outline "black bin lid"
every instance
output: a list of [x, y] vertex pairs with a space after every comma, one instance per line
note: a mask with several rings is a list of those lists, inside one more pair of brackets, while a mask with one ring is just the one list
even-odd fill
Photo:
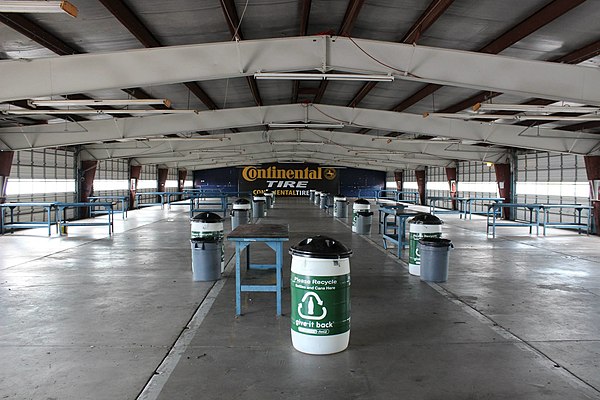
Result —
[[335, 239], [325, 236], [318, 235], [316, 236], [310, 237], [303, 240], [294, 246], [291, 246], [289, 253], [293, 255], [310, 258], [331, 259], [349, 258], [352, 254], [352, 250], [347, 248], [347, 247]]
[[216, 213], [208, 212], [201, 212], [192, 218], [192, 221], [196, 222], [209, 223], [213, 223], [222, 222], [223, 218], [217, 214]]
[[423, 246], [434, 247], [453, 247], [451, 240], [449, 239], [430, 237], [426, 237], [419, 240], [419, 244]]
[[357, 213], [357, 215], [364, 216], [372, 216], [373, 214], [373, 212], [365, 211], [361, 211]]
[[420, 213], [408, 221], [410, 225], [411, 224], [434, 225], [442, 225], [443, 221], [437, 217], [431, 214], [427, 213]]
[[240, 198], [238, 199], [233, 203], [236, 204], [250, 204], [250, 201], [248, 199], [244, 198]]
[[192, 244], [197, 243], [217, 243], [223, 240], [221, 239], [212, 237], [210, 238], [203, 238], [198, 237], [194, 238], [191, 238], [190, 241]]
[[362, 198], [357, 199], [354, 203], [357, 204], [365, 204], [367, 205], [371, 203], [367, 200]]

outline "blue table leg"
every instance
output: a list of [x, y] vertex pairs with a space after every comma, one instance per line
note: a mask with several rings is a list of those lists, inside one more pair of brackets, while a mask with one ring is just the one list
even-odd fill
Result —
[[283, 242], [277, 242], [276, 249], [276, 266], [277, 292], [276, 296], [277, 306], [277, 315], [280, 316], [282, 315], [282, 293], [283, 279], [282, 275], [283, 263]]
[[236, 241], [236, 315], [241, 315], [241, 259], [242, 243]]

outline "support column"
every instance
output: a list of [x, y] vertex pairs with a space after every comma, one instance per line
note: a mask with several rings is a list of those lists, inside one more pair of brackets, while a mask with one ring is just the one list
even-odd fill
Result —
[[[93, 195], [93, 184], [97, 167], [98, 161], [94, 160], [85, 160], [81, 162], [80, 173], [77, 175], [80, 176], [80, 188], [79, 193], [80, 197], [78, 201], [83, 202], [89, 202], [89, 197]], [[79, 208], [79, 218], [85, 218], [89, 217], [88, 208]]]
[[[157, 171], [157, 183], [158, 191], [161, 192], [165, 192], [166, 190], [165, 186], [168, 174], [168, 169], [166, 168], [158, 168]], [[160, 203], [163, 199], [159, 196], [157, 199], [157, 203]]]
[[452, 210], [457, 210], [457, 202], [455, 199], [457, 196], [457, 167], [446, 167], [445, 169], [449, 186], [450, 196], [453, 200], [451, 202]]
[[426, 195], [426, 170], [416, 170], [415, 173], [418, 189], [419, 196], [419, 200], [421, 205], [425, 205]]
[[[397, 170], [399, 171], [394, 171], [394, 177], [396, 185], [396, 190], [400, 192], [401, 191], [403, 190], [403, 179], [404, 171], [402, 170]], [[403, 200], [403, 196], [401, 193], [398, 198], [398, 200]]]
[[[510, 203], [512, 198], [511, 187], [512, 187], [511, 174], [510, 164], [494, 164], [495, 173], [499, 191], [499, 195], [505, 199], [503, 202]], [[504, 207], [503, 212], [503, 217], [506, 219], [511, 219], [510, 209]]]
[[138, 181], [141, 175], [141, 166], [130, 165], [129, 172], [130, 183], [129, 192], [129, 208], [131, 209], [136, 208], [135, 200], [135, 196], [137, 189]]
[[[176, 189], [180, 192], [183, 192], [185, 186], [185, 182], [187, 175], [187, 170], [183, 169], [179, 169], [178, 172], [178, 188]], [[178, 200], [182, 200], [183, 196], [180, 195], [178, 199]]]
[[600, 156], [584, 156], [587, 176], [590, 184], [590, 199], [593, 212], [593, 216], [591, 216], [593, 222], [593, 226], [595, 234], [600, 236]]
[[13, 151], [0, 151], [0, 203], [6, 203], [6, 191], [8, 179], [10, 175], [14, 153]]

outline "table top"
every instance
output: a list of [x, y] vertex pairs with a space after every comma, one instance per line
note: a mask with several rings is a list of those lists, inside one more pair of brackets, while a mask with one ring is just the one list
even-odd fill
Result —
[[239, 226], [227, 235], [228, 240], [243, 239], [282, 239], [289, 240], [289, 231], [287, 225], [271, 224], [245, 224]]
[[59, 202], [55, 204], [57, 208], [79, 207], [88, 207], [92, 206], [97, 207], [97, 206], [112, 207], [114, 203], [110, 202]]
[[0, 204], [0, 207], [51, 207], [55, 206], [58, 202], [11, 202], [9, 203], [4, 203]]
[[403, 216], [401, 215], [409, 216], [416, 215], [420, 213], [422, 213], [418, 211], [405, 209], [406, 208], [400, 209], [401, 208], [396, 209], [386, 208], [388, 207], [384, 207], [379, 210], [385, 214], [390, 215]]

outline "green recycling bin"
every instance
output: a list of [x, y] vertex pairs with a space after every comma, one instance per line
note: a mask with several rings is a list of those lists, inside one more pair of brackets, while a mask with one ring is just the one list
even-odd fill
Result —
[[291, 271], [291, 335], [293, 347], [298, 351], [309, 354], [331, 354], [343, 351], [348, 347], [350, 332], [350, 265], [349, 261], [352, 251], [336, 240], [325, 236], [314, 236], [306, 239], [291, 247], [289, 252], [292, 256]]
[[423, 238], [440, 238], [442, 234], [442, 227], [443, 221], [431, 214], [427, 213], [421, 213], [408, 220], [409, 228], [409, 272], [411, 275], [420, 276], [420, 269], [421, 261], [419, 245], [419, 240]]

